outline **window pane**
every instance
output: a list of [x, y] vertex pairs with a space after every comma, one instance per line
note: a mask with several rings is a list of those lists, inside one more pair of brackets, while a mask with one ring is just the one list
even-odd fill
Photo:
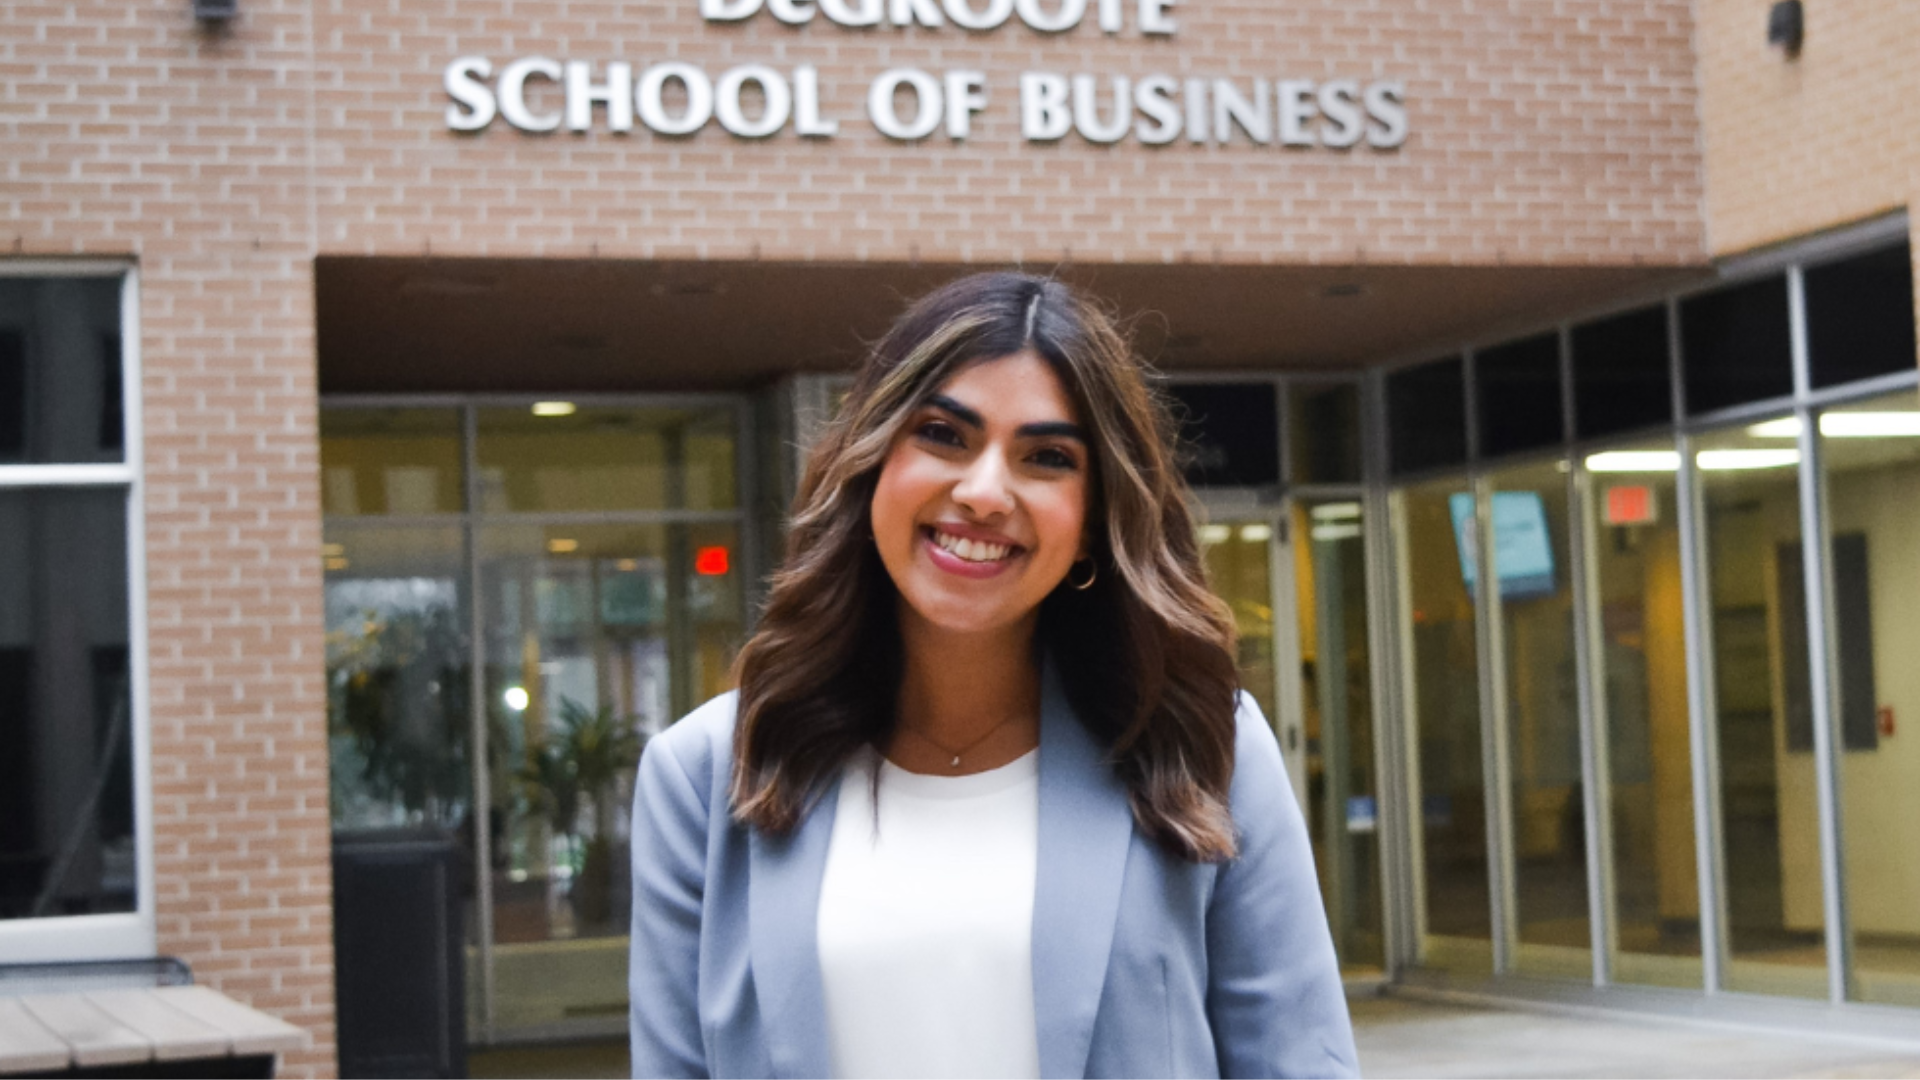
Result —
[[1798, 455], [1790, 439], [1766, 435], [1769, 425], [1752, 425], [1699, 438], [1695, 460], [1703, 496], [1709, 567], [1730, 965], [1728, 989], [1816, 997], [1826, 996], [1824, 921], [1814, 764], [1810, 746], [1806, 690], [1808, 665], [1797, 475]]
[[1358, 483], [1362, 478], [1360, 392], [1357, 383], [1318, 384], [1298, 381], [1289, 386], [1290, 417], [1289, 425], [1292, 480], [1298, 484]]
[[1189, 482], [1198, 487], [1274, 487], [1280, 482], [1278, 386], [1266, 381], [1242, 383], [1175, 383], [1168, 390], [1178, 404], [1183, 449], [1187, 454], [1183, 469]]
[[1518, 971], [1588, 978], [1592, 968], [1581, 749], [1568, 540], [1568, 476], [1564, 462], [1555, 460], [1498, 471], [1491, 475], [1496, 578], [1504, 629], [1507, 743], [1511, 776], [1518, 942]]
[[0, 491], [0, 919], [133, 911], [136, 900], [126, 536], [126, 491], [119, 489]]
[[1664, 305], [1633, 311], [1576, 327], [1572, 330], [1572, 355], [1577, 433], [1581, 439], [1596, 438], [1669, 423], [1673, 419], [1667, 310]]
[[467, 824], [471, 782], [468, 625], [461, 536], [457, 527], [424, 528], [357, 527], [329, 521], [325, 546], [325, 600], [333, 825], [337, 830], [425, 824], [457, 829]]
[[736, 413], [729, 407], [689, 409], [582, 407], [556, 415], [536, 414], [530, 407], [479, 409], [477, 454], [481, 512], [669, 510], [717, 510], [737, 507], [735, 456]]
[[1679, 458], [1670, 437], [1588, 456], [1593, 573], [1599, 630], [1597, 657], [1608, 760], [1616, 939], [1612, 970], [1618, 981], [1699, 988], [1702, 978], [1688, 696], [1675, 476]]
[[90, 277], [86, 278], [0, 278], [0, 464], [118, 462], [124, 460], [122, 353], [119, 318], [121, 279]]
[[1699, 295], [1683, 301], [1680, 310], [1687, 410], [1693, 415], [1791, 394], [1793, 387], [1791, 348], [1785, 277], [1776, 276]]
[[738, 526], [726, 525], [491, 525], [476, 531], [483, 622], [484, 704], [490, 729], [495, 862], [488, 877], [493, 898], [495, 1021], [501, 1030], [527, 1032], [625, 1012], [627, 933], [631, 908], [627, 810], [641, 740], [727, 688], [732, 660], [745, 634]]
[[1474, 606], [1466, 581], [1454, 514], [1458, 499], [1472, 500], [1464, 478], [1411, 487], [1398, 494], [1399, 557], [1403, 559], [1411, 624], [1410, 677], [1422, 826], [1419, 835], [1426, 907], [1422, 962], [1445, 968], [1484, 971], [1492, 969], [1486, 819]]
[[1391, 469], [1396, 474], [1461, 464], [1467, 460], [1464, 366], [1462, 358], [1452, 357], [1397, 371], [1386, 377]]
[[1903, 244], [1843, 261], [1809, 268], [1804, 273], [1811, 381], [1815, 387], [1825, 387], [1857, 379], [1914, 369], [1916, 365], [1913, 277], [1909, 245]]
[[1293, 545], [1308, 756], [1309, 818], [1316, 840], [1314, 853], [1330, 924], [1343, 969], [1384, 969], [1377, 792], [1376, 788], [1364, 533], [1360, 501], [1342, 500], [1295, 505], [1294, 535], [1307, 537], [1306, 545]]
[[1855, 966], [1852, 994], [1858, 1000], [1920, 1008], [1920, 871], [1913, 854], [1920, 849], [1920, 745], [1910, 727], [1920, 719], [1920, 627], [1911, 614], [1920, 604], [1920, 394], [1909, 391], [1826, 413], [1820, 419], [1822, 460], [1827, 476], [1839, 694], [1846, 892]]
[[1558, 334], [1539, 335], [1484, 350], [1475, 355], [1475, 378], [1479, 403], [1480, 455], [1487, 457], [1557, 445], [1565, 439], [1560, 377]]
[[463, 506], [462, 479], [461, 421], [458, 409], [388, 408], [323, 408], [320, 418], [324, 513], [329, 516], [415, 515], [459, 512]]

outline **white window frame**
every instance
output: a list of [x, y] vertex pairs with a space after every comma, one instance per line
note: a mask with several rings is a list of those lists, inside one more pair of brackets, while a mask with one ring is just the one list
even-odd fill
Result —
[[0, 259], [0, 278], [112, 277], [120, 281], [120, 325], [124, 460], [117, 464], [0, 465], [0, 490], [120, 488], [126, 492], [129, 697], [135, 848], [135, 910], [127, 913], [0, 920], [0, 964], [152, 957], [156, 955], [153, 797], [150, 742], [148, 634], [144, 512], [144, 470], [138, 267], [125, 259]]

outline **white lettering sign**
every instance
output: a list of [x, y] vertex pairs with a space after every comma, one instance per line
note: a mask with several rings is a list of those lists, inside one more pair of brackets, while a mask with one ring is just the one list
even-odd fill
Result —
[[[483, 133], [498, 120], [524, 133], [632, 133], [637, 122], [654, 135], [690, 138], [712, 123], [739, 139], [769, 139], [789, 130], [803, 139], [838, 136], [842, 119], [825, 114], [818, 69], [807, 63], [785, 70], [761, 63], [737, 64], [713, 76], [697, 64], [670, 59], [642, 66], [630, 59], [560, 60], [538, 55], [513, 58], [498, 66], [484, 55], [454, 58], [443, 71], [446, 127], [461, 133]], [[1406, 143], [1410, 128], [1405, 83], [1398, 80], [1176, 77], [1166, 74], [1029, 71], [1019, 75], [1013, 111], [1023, 140], [1054, 143], [1071, 135], [1097, 145], [1132, 140], [1146, 146], [1248, 143], [1256, 146], [1394, 149]], [[1176, 0], [695, 0], [701, 18], [710, 23], [740, 23], [765, 13], [779, 23], [799, 27], [816, 19], [850, 29], [889, 27], [962, 34], [988, 33], [1017, 22], [1035, 33], [1057, 36], [1090, 24], [1103, 34], [1174, 35]], [[920, 141], [941, 129], [955, 142], [973, 138], [979, 118], [991, 115], [992, 89], [981, 71], [891, 68], [867, 82], [866, 118], [880, 136], [900, 142]]]

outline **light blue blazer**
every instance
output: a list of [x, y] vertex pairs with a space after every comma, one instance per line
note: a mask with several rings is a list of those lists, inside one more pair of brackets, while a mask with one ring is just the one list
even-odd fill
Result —
[[[1240, 855], [1224, 865], [1194, 864], [1169, 855], [1135, 828], [1125, 791], [1050, 674], [1043, 679], [1037, 876], [1032, 944], [1039, 1063], [1046, 1076], [1357, 1076], [1357, 1061], [1342, 984], [1319, 895], [1308, 837], [1272, 732], [1249, 697], [1241, 695], [1231, 809], [1240, 833]], [[639, 766], [633, 822], [633, 913], [630, 967], [632, 1064], [635, 1076], [825, 1077], [832, 1069], [816, 940], [818, 900], [836, 804], [835, 791], [827, 790], [789, 838], [774, 838], [733, 822], [728, 803], [735, 694], [710, 701], [650, 742]]]

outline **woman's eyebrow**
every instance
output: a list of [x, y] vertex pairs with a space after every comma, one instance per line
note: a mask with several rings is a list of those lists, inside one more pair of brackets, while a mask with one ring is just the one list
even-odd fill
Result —
[[[1060, 437], [1069, 438], [1084, 443], [1088, 442], [1084, 429], [1075, 423], [1064, 421], [1048, 421], [1025, 424], [1016, 429], [1016, 436], [1020, 438], [1037, 438]], [[979, 412], [945, 395], [935, 394], [928, 399], [928, 404], [951, 414], [962, 423], [977, 430], [985, 428], [985, 421]]]

